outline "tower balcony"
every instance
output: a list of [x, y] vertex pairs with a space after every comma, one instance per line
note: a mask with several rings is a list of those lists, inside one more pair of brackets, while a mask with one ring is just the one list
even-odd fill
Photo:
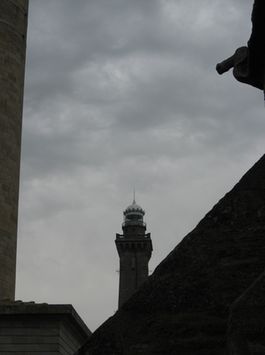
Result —
[[146, 223], [140, 220], [125, 220], [127, 221], [123, 222], [122, 227], [127, 226], [142, 226], [146, 227]]

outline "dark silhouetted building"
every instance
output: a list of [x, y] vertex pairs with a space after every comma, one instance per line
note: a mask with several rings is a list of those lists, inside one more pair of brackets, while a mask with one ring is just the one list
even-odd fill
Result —
[[147, 278], [149, 273], [148, 268], [148, 263], [151, 257], [152, 251], [152, 243], [150, 233], [146, 233], [146, 225], [143, 219], [145, 212], [139, 205], [137, 205], [134, 199], [132, 204], [125, 209], [124, 214], [124, 221], [122, 226], [123, 234], [116, 234], [116, 239], [115, 241], [120, 259], [120, 270], [119, 293], [119, 308], [123, 305]]

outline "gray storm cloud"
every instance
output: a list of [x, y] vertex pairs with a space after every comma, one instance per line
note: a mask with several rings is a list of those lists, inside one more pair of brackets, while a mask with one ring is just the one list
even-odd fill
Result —
[[264, 152], [264, 114], [263, 99], [258, 91], [235, 82], [230, 75], [220, 78], [215, 74], [215, 64], [239, 46], [246, 43], [250, 33], [251, 2], [239, 0], [140, 0], [75, 0], [31, 0], [30, 8], [24, 116], [17, 287], [17, 298], [55, 303], [72, 303], [88, 325], [93, 330], [117, 309], [118, 281], [118, 258], [114, 243], [115, 233], [121, 231], [122, 211], [131, 201], [134, 185], [137, 192], [136, 198], [146, 211], [147, 228], [152, 234], [154, 250], [151, 266], [152, 270], [214, 204]]

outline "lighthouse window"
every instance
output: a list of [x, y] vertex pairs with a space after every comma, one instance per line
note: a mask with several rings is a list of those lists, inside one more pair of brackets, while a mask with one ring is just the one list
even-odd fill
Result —
[[137, 220], [141, 219], [141, 217], [137, 215], [131, 215], [127, 216], [127, 219], [132, 220]]

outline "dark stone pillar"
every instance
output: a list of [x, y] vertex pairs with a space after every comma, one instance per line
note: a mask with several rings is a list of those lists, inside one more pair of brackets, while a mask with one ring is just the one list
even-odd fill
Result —
[[21, 153], [21, 134], [24, 79], [27, 23], [28, 0], [1, 0], [0, 3], [0, 300], [5, 299], [14, 299], [15, 295], [16, 254], [17, 236], [18, 201], [19, 185], [20, 155]]

